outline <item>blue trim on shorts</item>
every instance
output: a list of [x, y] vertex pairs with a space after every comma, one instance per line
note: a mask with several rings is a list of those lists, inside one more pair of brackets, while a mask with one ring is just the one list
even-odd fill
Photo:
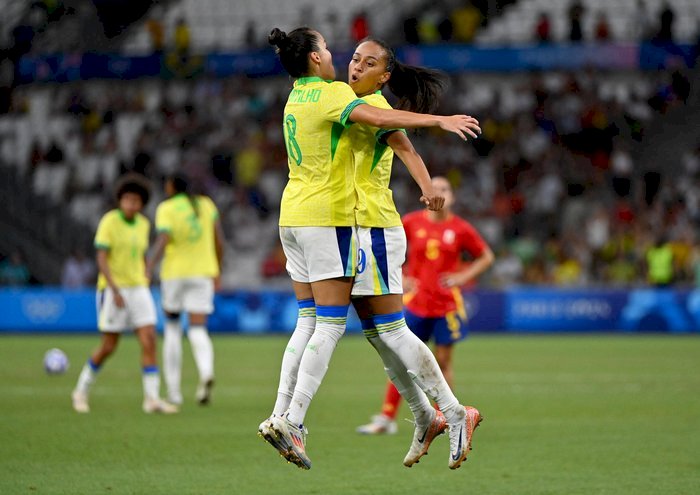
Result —
[[344, 274], [348, 274], [348, 266], [350, 259], [351, 245], [352, 243], [353, 227], [335, 227], [336, 234], [343, 272]]
[[370, 233], [372, 245], [372, 250], [376, 263], [377, 269], [384, 283], [384, 287], [386, 288], [388, 294], [389, 283], [388, 260], [385, 237], [383, 228], [371, 228]]
[[449, 328], [448, 322], [446, 317], [421, 317], [405, 309], [405, 314], [406, 324], [413, 333], [424, 342], [428, 342], [432, 337], [437, 345], [451, 345], [462, 340], [468, 336], [467, 324], [456, 315], [455, 316], [460, 323], [458, 338]]

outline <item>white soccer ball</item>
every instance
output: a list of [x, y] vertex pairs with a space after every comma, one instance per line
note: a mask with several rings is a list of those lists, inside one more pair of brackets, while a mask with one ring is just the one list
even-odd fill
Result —
[[45, 353], [43, 362], [45, 371], [51, 375], [57, 375], [62, 374], [69, 368], [69, 361], [67, 355], [61, 350], [56, 348], [52, 348]]

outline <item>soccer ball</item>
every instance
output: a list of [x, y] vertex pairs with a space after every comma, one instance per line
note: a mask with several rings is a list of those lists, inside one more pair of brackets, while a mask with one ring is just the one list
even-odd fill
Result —
[[61, 349], [53, 348], [45, 353], [43, 362], [45, 371], [50, 375], [57, 375], [62, 374], [69, 368], [69, 361], [67, 356]]

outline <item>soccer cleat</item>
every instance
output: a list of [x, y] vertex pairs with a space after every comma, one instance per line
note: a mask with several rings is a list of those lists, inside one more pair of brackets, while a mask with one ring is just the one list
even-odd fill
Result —
[[71, 395], [72, 401], [72, 405], [74, 410], [79, 413], [89, 413], [90, 411], [87, 394], [74, 390]]
[[459, 419], [453, 423], [448, 423], [450, 444], [450, 456], [448, 464], [450, 469], [455, 469], [459, 468], [464, 460], [466, 460], [468, 453], [471, 449], [472, 438], [474, 431], [483, 419], [480, 413], [476, 408], [469, 406], [464, 406], [464, 415], [459, 414]]
[[273, 415], [263, 421], [259, 426], [258, 435], [266, 441], [279, 452], [281, 456], [286, 456], [288, 450], [280, 441], [276, 432], [272, 427], [272, 418], [275, 416]]
[[178, 406], [169, 403], [159, 398], [146, 398], [143, 403], [142, 408], [145, 413], [150, 414], [155, 413], [170, 414], [174, 414], [179, 412]]
[[407, 467], [412, 467], [413, 464], [418, 463], [420, 458], [428, 453], [429, 446], [434, 439], [445, 431], [447, 425], [446, 420], [442, 412], [435, 410], [433, 419], [427, 425], [415, 423], [415, 429], [410, 449], [404, 459], [403, 464]]
[[211, 378], [203, 382], [200, 382], [197, 387], [195, 397], [197, 401], [200, 405], [206, 405], [210, 402], [211, 396], [211, 391], [213, 387], [215, 379]]
[[273, 416], [270, 420], [272, 429], [276, 434], [279, 442], [283, 448], [282, 454], [285, 459], [301, 468], [307, 470], [311, 468], [311, 462], [305, 451], [305, 443], [308, 432], [303, 425], [295, 425], [288, 421], [286, 414], [284, 417]]
[[370, 423], [357, 427], [356, 432], [360, 434], [369, 435], [376, 435], [383, 434], [392, 435], [397, 433], [398, 429], [396, 422], [383, 414], [372, 416]]

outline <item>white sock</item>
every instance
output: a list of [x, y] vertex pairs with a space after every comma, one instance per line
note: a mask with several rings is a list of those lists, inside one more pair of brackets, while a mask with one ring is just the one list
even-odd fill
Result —
[[92, 386], [96, 379], [100, 366], [94, 364], [90, 358], [83, 367], [79, 376], [78, 381], [74, 390], [83, 394], [88, 395]]
[[392, 314], [375, 316], [374, 321], [381, 341], [397, 355], [413, 380], [425, 393], [428, 397], [435, 401], [449, 422], [457, 418], [463, 409], [447, 383], [432, 352], [407, 326], [402, 312]]
[[164, 378], [168, 393], [168, 399], [175, 403], [182, 403], [181, 382], [182, 352], [182, 329], [179, 319], [166, 319], [164, 331], [163, 352], [163, 364]]
[[160, 392], [160, 379], [158, 367], [154, 365], [152, 366], [144, 366], [143, 368], [142, 379], [144, 398], [153, 400], [159, 398]]
[[316, 309], [313, 299], [298, 301], [299, 307], [298, 317], [296, 327], [290, 338], [284, 353], [281, 366], [280, 376], [277, 397], [273, 410], [274, 415], [283, 415], [289, 407], [295, 389], [300, 363], [305, 349], [310, 339], [314, 332], [316, 321]]
[[306, 412], [327, 371], [329, 363], [337, 343], [345, 332], [348, 306], [316, 306], [317, 315], [315, 330], [305, 349], [300, 363], [296, 385], [289, 409], [288, 420], [294, 424], [303, 424]]
[[372, 319], [362, 320], [363, 331], [366, 338], [379, 354], [383, 362], [386, 373], [403, 398], [407, 401], [417, 423], [423, 424], [429, 421], [432, 417], [433, 408], [426, 395], [416, 384], [408, 373], [405, 367], [397, 355], [381, 340], [375, 327]]
[[206, 327], [199, 325], [195, 325], [188, 328], [188, 335], [195, 361], [199, 374], [200, 382], [205, 382], [214, 378], [214, 361], [213, 346]]

